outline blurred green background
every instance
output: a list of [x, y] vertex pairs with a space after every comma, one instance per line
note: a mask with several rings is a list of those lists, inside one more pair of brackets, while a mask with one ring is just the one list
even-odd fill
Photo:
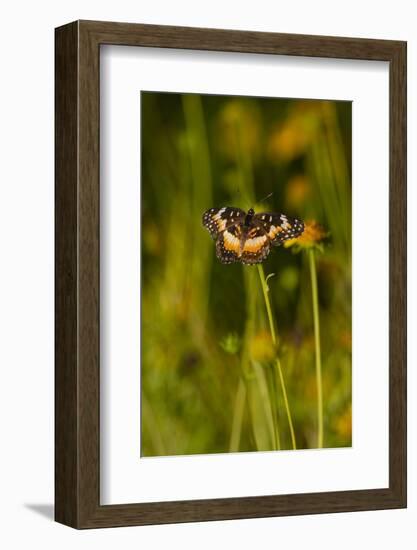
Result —
[[[215, 256], [215, 245], [201, 221], [203, 212], [210, 207], [234, 206], [259, 211], [276, 211], [320, 224], [327, 236], [313, 241], [317, 273], [320, 329], [324, 447], [351, 446], [351, 102], [141, 92], [142, 291], [141, 414], [141, 455], [146, 456], [284, 449], [294, 449], [282, 388], [276, 367], [279, 360], [285, 385], [297, 448], [317, 448], [318, 423], [317, 410], [318, 394], [312, 300], [312, 283], [307, 249], [275, 247], [263, 265], [268, 281], [270, 301], [277, 333], [277, 346], [272, 342], [257, 266], [222, 265]], [[274, 195], [262, 204], [258, 202], [272, 191]]]

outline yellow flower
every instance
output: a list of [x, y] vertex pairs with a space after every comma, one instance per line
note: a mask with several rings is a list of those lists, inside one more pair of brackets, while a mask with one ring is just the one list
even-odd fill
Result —
[[250, 342], [250, 355], [252, 360], [262, 362], [267, 362], [272, 360], [275, 356], [275, 350], [274, 345], [272, 341], [270, 333], [266, 331], [261, 331], [254, 335]]
[[349, 352], [352, 348], [352, 336], [351, 331], [347, 330], [342, 330], [339, 336], [339, 342], [342, 348], [348, 350]]
[[295, 245], [300, 248], [311, 248], [317, 246], [327, 235], [324, 229], [314, 220], [309, 221], [305, 222], [305, 227], [303, 233], [299, 237], [285, 241], [284, 246], [287, 248]]
[[289, 161], [304, 152], [308, 144], [308, 138], [299, 125], [297, 121], [292, 124], [288, 124], [283, 127], [278, 129], [272, 133], [269, 143], [268, 152], [271, 159], [282, 159]]
[[336, 419], [333, 423], [336, 431], [340, 437], [346, 440], [351, 440], [352, 428], [352, 411], [351, 406], [348, 406], [342, 414], [338, 417]]
[[289, 209], [294, 211], [298, 209], [302, 205], [306, 202], [311, 193], [311, 188], [310, 181], [303, 175], [294, 175], [288, 182], [286, 189], [286, 203]]
[[276, 125], [269, 138], [268, 153], [271, 160], [285, 161], [288, 162], [304, 153], [314, 140], [321, 126], [323, 114], [322, 109], [323, 101], [311, 100], [300, 100], [295, 102], [290, 107], [286, 119], [282, 122]]

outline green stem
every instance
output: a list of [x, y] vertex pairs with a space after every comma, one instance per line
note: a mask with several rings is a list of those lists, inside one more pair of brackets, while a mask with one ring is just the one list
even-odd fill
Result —
[[229, 448], [229, 452], [235, 452], [239, 451], [240, 442], [243, 419], [246, 397], [246, 389], [244, 381], [240, 377], [237, 389], [235, 399], [234, 409], [231, 434]]
[[320, 330], [319, 311], [318, 298], [317, 275], [315, 256], [314, 248], [308, 250], [311, 280], [313, 315], [314, 327], [315, 349], [316, 377], [317, 395], [317, 407], [318, 429], [317, 448], [323, 448], [323, 403], [322, 380], [321, 352], [320, 341]]
[[290, 432], [291, 437], [292, 447], [295, 451], [297, 449], [294, 429], [292, 419], [289, 405], [283, 373], [280, 360], [277, 358], [275, 364], [278, 374], [282, 390], [284, 401], [286, 411], [287, 415]]
[[[206, 209], [208, 204], [212, 204], [212, 196], [213, 182], [211, 172], [211, 163], [206, 124], [202, 100], [198, 94], [181, 94], [183, 107], [189, 159], [190, 181], [188, 213], [201, 212]], [[188, 229], [192, 237], [188, 242], [192, 249], [192, 253], [188, 257], [186, 277], [187, 286], [184, 290], [190, 296], [189, 303], [194, 305], [189, 312], [190, 327], [197, 339], [202, 340], [204, 335], [209, 305], [209, 293], [201, 291], [209, 286], [212, 257], [212, 252], [210, 244], [201, 231], [197, 231], [195, 216], [192, 213], [188, 220]], [[190, 251], [188, 245], [186, 251], [188, 255]]]
[[[269, 445], [269, 449], [279, 450], [280, 440], [278, 430], [277, 419], [273, 412], [273, 403], [271, 391], [268, 390], [268, 382], [266, 378], [264, 370], [251, 359], [250, 342], [254, 334], [254, 328], [258, 299], [258, 294], [255, 287], [257, 283], [255, 279], [256, 275], [251, 269], [243, 269], [247, 301], [247, 309], [244, 345], [242, 352], [242, 372], [244, 380], [246, 384], [247, 396], [247, 401], [251, 415], [255, 441], [258, 450], [267, 450]], [[258, 407], [260, 404], [263, 412], [262, 419], [259, 416]], [[268, 435], [265, 434], [265, 425], [270, 428], [272, 424], [272, 430], [267, 430]]]
[[[272, 340], [275, 348], [277, 343], [275, 328], [269, 296], [269, 290], [267, 282], [265, 278], [264, 272], [262, 264], [258, 264], [257, 266], [264, 297]], [[278, 357], [275, 364], [279, 379], [283, 395], [286, 412], [291, 436], [292, 446], [294, 450], [297, 448], [291, 413], [288, 400], [285, 382], [281, 365]]]
[[264, 272], [262, 264], [257, 264], [259, 276], [260, 278], [262, 289], [266, 307], [269, 324], [270, 328], [271, 336], [274, 346], [276, 346], [277, 342], [274, 323], [273, 320], [272, 311], [269, 298], [269, 288], [267, 282], [265, 278]]
[[[281, 446], [279, 426], [278, 417], [278, 411], [277, 400], [273, 399], [271, 403], [273, 413], [274, 417], [274, 428], [276, 444], [277, 450], [281, 450]], [[271, 385], [273, 394], [273, 396], [277, 396], [277, 390], [276, 379], [273, 372], [270, 372]]]

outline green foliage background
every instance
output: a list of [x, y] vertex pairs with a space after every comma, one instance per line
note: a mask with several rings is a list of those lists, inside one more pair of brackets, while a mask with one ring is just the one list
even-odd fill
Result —
[[[316, 252], [320, 314], [324, 434], [324, 447], [351, 446], [351, 102], [257, 98], [141, 92], [142, 177], [142, 277], [141, 454], [145, 456], [283, 449], [293, 448], [282, 393], [273, 365], [276, 357], [280, 359], [298, 448], [317, 448], [317, 393], [311, 283], [306, 250], [295, 253], [295, 248], [274, 248], [263, 266], [268, 279], [269, 294], [278, 334], [278, 346], [272, 343], [256, 266], [223, 265], [216, 259], [214, 243], [200, 221], [205, 209], [227, 205], [266, 211], [276, 211], [318, 222], [329, 235]], [[273, 196], [260, 205], [259, 201], [273, 190]]]

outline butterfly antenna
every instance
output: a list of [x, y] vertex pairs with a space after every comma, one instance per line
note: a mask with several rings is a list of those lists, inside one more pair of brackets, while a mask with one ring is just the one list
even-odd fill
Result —
[[273, 195], [274, 192], [270, 192], [269, 194], [259, 201], [259, 202], [263, 202]]

